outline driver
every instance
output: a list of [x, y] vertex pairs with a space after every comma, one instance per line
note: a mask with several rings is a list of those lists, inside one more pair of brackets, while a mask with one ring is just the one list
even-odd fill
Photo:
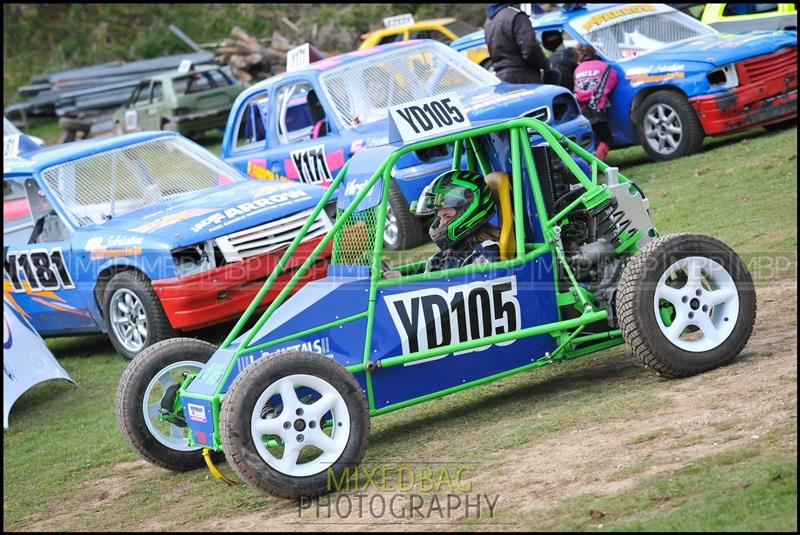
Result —
[[[429, 230], [430, 236], [440, 250], [427, 260], [425, 272], [430, 272], [476, 264], [493, 262], [499, 260], [499, 229], [488, 222], [495, 213], [495, 204], [491, 190], [481, 175], [471, 171], [459, 170], [451, 170], [438, 176], [425, 188], [416, 204], [415, 215], [420, 216], [435, 215]], [[391, 277], [401, 276], [398, 271], [387, 271], [384, 276]]]

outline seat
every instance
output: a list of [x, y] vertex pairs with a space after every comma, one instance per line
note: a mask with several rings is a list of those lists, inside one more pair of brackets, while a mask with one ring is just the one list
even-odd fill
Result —
[[311, 139], [315, 139], [327, 135], [328, 131], [326, 120], [326, 115], [321, 103], [314, 90], [310, 90], [307, 97], [312, 126]]
[[510, 179], [507, 173], [501, 172], [493, 172], [486, 175], [484, 179], [487, 184], [492, 191], [498, 208], [498, 214], [500, 225], [500, 236], [499, 240], [500, 256], [500, 260], [507, 260], [513, 258], [516, 254], [516, 246], [513, 215], [510, 183]]

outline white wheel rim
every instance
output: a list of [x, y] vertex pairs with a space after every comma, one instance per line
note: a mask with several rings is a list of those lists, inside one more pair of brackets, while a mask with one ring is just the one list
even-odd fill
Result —
[[[654, 308], [656, 319], [663, 334], [674, 345], [688, 352], [702, 352], [712, 350], [727, 340], [735, 327], [739, 311], [739, 295], [733, 278], [718, 262], [706, 257], [694, 256], [681, 259], [669, 266], [658, 282], [655, 293]], [[668, 326], [661, 314], [662, 303], [672, 305], [673, 311]]]
[[183, 381], [183, 372], [198, 373], [204, 365], [195, 361], [180, 361], [164, 368], [149, 382], [144, 395], [142, 408], [146, 426], [154, 438], [164, 446], [177, 451], [192, 451], [200, 449], [200, 447], [189, 447], [188, 442], [188, 427], [182, 427], [160, 420], [162, 401], [168, 388]]
[[[283, 474], [295, 477], [302, 477], [317, 474], [331, 467], [343, 453], [350, 435], [350, 422], [349, 413], [345, 400], [333, 386], [321, 378], [305, 374], [296, 374], [279, 379], [270, 385], [257, 400], [252, 414], [250, 427], [254, 445], [262, 459], [271, 467]], [[298, 399], [295, 388], [305, 387], [314, 391], [316, 399], [311, 404]], [[275, 406], [273, 411], [265, 410], [270, 399], [276, 395], [280, 397], [280, 403]], [[326, 431], [322, 429], [323, 419], [330, 412], [332, 424]], [[278, 442], [279, 446], [270, 445]]]
[[665, 104], [656, 104], [647, 110], [644, 120], [644, 128], [645, 140], [651, 148], [660, 154], [665, 155], [669, 155], [676, 151], [681, 142], [683, 135], [682, 124], [677, 111], [670, 106]]
[[384, 231], [384, 239], [387, 244], [393, 246], [397, 243], [399, 231], [398, 228], [397, 219], [390, 204], [387, 203], [386, 221]]
[[123, 288], [116, 291], [112, 296], [109, 307], [111, 326], [117, 339], [126, 350], [136, 353], [144, 349], [148, 335], [148, 319], [142, 303], [133, 291]]

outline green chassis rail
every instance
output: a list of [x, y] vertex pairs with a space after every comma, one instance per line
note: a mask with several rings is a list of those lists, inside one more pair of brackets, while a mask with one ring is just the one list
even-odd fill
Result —
[[[598, 175], [610, 167], [584, 149], [541, 121], [531, 118], [517, 118], [406, 145], [391, 154], [376, 171], [282, 290], [246, 335], [233, 353], [216, 392], [210, 396], [187, 393], [186, 389], [196, 376], [190, 375], [182, 384], [178, 395], [211, 401], [215, 431], [213, 435], [214, 450], [222, 451], [218, 430], [220, 405], [225, 395], [222, 391], [240, 356], [259, 352], [270, 347], [366, 317], [367, 323], [363, 362], [346, 367], [352, 373], [366, 372], [367, 395], [371, 416], [379, 415], [546, 365], [575, 358], [624, 343], [619, 329], [581, 335], [585, 326], [606, 319], [608, 312], [595, 308], [593, 295], [578, 284], [564, 254], [560, 238], [560, 225], [567, 224], [569, 213], [580, 205], [590, 209], [600, 205], [612, 197], [608, 186], [598, 183]], [[419, 273], [391, 279], [382, 279], [381, 261], [383, 248], [383, 238], [392, 169], [399, 158], [409, 152], [454, 142], [453, 167], [458, 168], [465, 150], [469, 169], [476, 170], [476, 164], [484, 175], [491, 171], [488, 161], [475, 141], [476, 137], [504, 131], [509, 132], [512, 169], [513, 212], [523, 214], [522, 163], [526, 166], [545, 243], [526, 244], [522, 217], [514, 218], [517, 258], [494, 263], [474, 265], [431, 273]], [[549, 252], [554, 253], [554, 261], [560, 264], [570, 281], [570, 291], [556, 294], [560, 319], [562, 307], [573, 306], [582, 313], [578, 317], [428, 350], [371, 361], [369, 353], [377, 290], [383, 287], [470, 272], [480, 272], [500, 267], [516, 267]], [[251, 346], [252, 339], [284, 301], [321, 252], [336, 235], [380, 178], [384, 179], [381, 201], [378, 208], [367, 311], [259, 344]], [[560, 343], [553, 352], [529, 364], [440, 391], [377, 409], [374, 401], [371, 372], [379, 368], [399, 365], [449, 353], [546, 333], [553, 336]], [[580, 182], [586, 191], [554, 216], [548, 218], [529, 140], [529, 131], [538, 133]], [[346, 175], [349, 160], [335, 178], [279, 261], [274, 270], [220, 347], [227, 349], [239, 335], [305, 235]], [[632, 234], [623, 234], [616, 254], [633, 255], [638, 249], [636, 244], [642, 234], [640, 230]], [[571, 157], [569, 151], [590, 163], [592, 176], [587, 176]], [[419, 269], [421, 262], [396, 267], [403, 274]], [[618, 174], [619, 183], [630, 182], [623, 174]], [[190, 435], [190, 445], [195, 445]]]

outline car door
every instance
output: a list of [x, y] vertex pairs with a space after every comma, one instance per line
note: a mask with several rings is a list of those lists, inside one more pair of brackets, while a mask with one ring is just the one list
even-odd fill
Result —
[[[312, 184], [323, 185], [329, 184], [351, 154], [349, 140], [343, 139], [334, 120], [331, 108], [322, 92], [307, 80], [288, 81], [275, 89], [270, 108], [268, 139], [269, 148], [266, 152], [266, 166], [283, 177]], [[324, 133], [315, 133], [315, 125], [321, 121], [325, 124]], [[319, 101], [319, 108], [312, 105], [315, 98]]]
[[261, 179], [273, 179], [277, 178], [278, 169], [270, 169], [266, 164], [267, 138], [266, 134], [268, 127], [270, 97], [269, 90], [265, 89], [250, 96], [231, 112], [234, 114], [233, 128], [223, 141], [222, 156], [224, 160], [252, 178]]
[[[145, 92], [147, 97], [142, 101], [137, 112], [140, 125], [140, 130], [160, 130], [161, 126], [161, 122], [159, 114], [159, 109], [163, 94], [162, 89], [162, 83], [159, 81], [152, 81]], [[159, 100], [155, 100], [156, 95]]]
[[4, 182], [4, 294], [11, 304], [27, 318], [38, 332], [43, 335], [88, 332], [100, 330], [85, 305], [85, 297], [79, 289], [77, 277], [92, 270], [78, 264], [71, 251], [71, 231], [54, 209], [35, 179], [30, 176]]
[[150, 102], [150, 81], [143, 81], [134, 90], [129, 101], [127, 108], [124, 113], [123, 118], [125, 132], [136, 132], [146, 130], [144, 119], [145, 115], [144, 111]]

